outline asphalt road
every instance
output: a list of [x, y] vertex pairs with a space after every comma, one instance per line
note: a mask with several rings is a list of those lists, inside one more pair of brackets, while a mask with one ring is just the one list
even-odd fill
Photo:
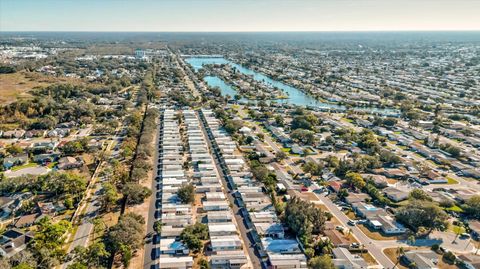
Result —
[[[262, 261], [260, 256], [256, 251], [255, 242], [248, 236], [249, 230], [245, 225], [245, 221], [242, 215], [238, 206], [235, 202], [235, 198], [233, 196], [234, 192], [230, 189], [228, 184], [225, 178], [226, 176], [222, 169], [220, 165], [220, 161], [214, 154], [213, 157], [216, 167], [221, 179], [223, 185], [228, 191], [226, 196], [229, 202], [232, 206], [231, 208], [237, 224], [243, 242], [247, 249], [253, 268], [262, 268]], [[209, 148], [213, 151], [215, 150], [212, 144], [212, 142], [209, 138], [207, 133], [206, 128], [201, 122], [202, 131], [207, 142]]]
[[[160, 135], [158, 135], [155, 144], [154, 156], [153, 175], [154, 179], [152, 181], [152, 187], [151, 185], [152, 194], [150, 203], [149, 208], [149, 213], [147, 221], [147, 226], [146, 235], [154, 234], [153, 225], [155, 221], [154, 212], [155, 214], [156, 209], [155, 205], [156, 201], [156, 193], [157, 193], [155, 176], [157, 176], [158, 164], [158, 152]], [[156, 260], [152, 260], [152, 250], [156, 247], [153, 241], [150, 237], [146, 237], [150, 239], [145, 241], [144, 250], [144, 257], [143, 268], [148, 269], [157, 262]], [[157, 128], [157, 132], [160, 133], [160, 124]]]
[[349, 218], [331, 201], [328, 197], [314, 193], [319, 199], [328, 209], [339, 221], [344, 227], [348, 227], [351, 229], [352, 233], [359, 242], [359, 243], [364, 245], [369, 252], [382, 267], [386, 269], [390, 269], [394, 267], [394, 263], [383, 253], [382, 248], [378, 246], [376, 242], [368, 237], [357, 227], [348, 225]]

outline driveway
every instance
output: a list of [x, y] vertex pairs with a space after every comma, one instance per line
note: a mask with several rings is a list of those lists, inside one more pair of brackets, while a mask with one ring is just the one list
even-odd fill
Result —
[[29, 167], [25, 168], [15, 171], [7, 170], [4, 174], [6, 178], [11, 178], [23, 176], [28, 175], [43, 175], [49, 173], [51, 169], [41, 166], [38, 166], [34, 167]]

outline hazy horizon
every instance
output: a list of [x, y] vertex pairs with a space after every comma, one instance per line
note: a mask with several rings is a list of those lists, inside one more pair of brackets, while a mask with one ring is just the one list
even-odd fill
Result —
[[32, 32], [36, 31], [75, 32], [252, 32], [353, 32], [428, 31], [480, 31], [480, 20], [477, 13], [480, 8], [480, 1], [468, 0], [393, 0], [389, 1], [375, 0], [276, 0], [250, 0], [240, 1], [218, 0], [167, 0], [159, 1], [143, 0], [133, 1], [111, 0], [95, 1], [91, 0], [77, 1], [45, 0], [41, 1], [27, 0], [1, 0], [0, 5], [0, 32]]

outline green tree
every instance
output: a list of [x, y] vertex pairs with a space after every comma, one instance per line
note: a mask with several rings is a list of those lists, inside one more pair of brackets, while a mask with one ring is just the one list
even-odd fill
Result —
[[362, 189], [365, 187], [366, 183], [360, 174], [353, 172], [349, 172], [348, 174], [347, 172], [345, 179], [346, 177], [347, 184], [357, 189]]
[[205, 224], [199, 223], [194, 223], [196, 224], [185, 227], [180, 236], [180, 238], [185, 245], [192, 251], [195, 253], [199, 252], [203, 249], [203, 245], [202, 240], [207, 240], [209, 237], [208, 232], [208, 228]]
[[154, 227], [153, 225], [154, 231], [158, 234], [160, 234], [162, 230], [163, 224], [161, 221], [162, 220], [158, 220], [154, 222]]
[[441, 208], [434, 204], [430, 202], [421, 200], [414, 200], [404, 206], [399, 208], [396, 212], [396, 219], [403, 223], [412, 229], [416, 231], [421, 227], [433, 229], [445, 230], [448, 225], [447, 221], [448, 215]]
[[280, 162], [288, 157], [286, 153], [282, 151], [277, 151], [275, 155], [276, 159]]
[[322, 255], [320, 256], [316, 256], [309, 260], [309, 268], [316, 269], [335, 269], [335, 268], [334, 264], [329, 255]]
[[117, 189], [113, 184], [107, 182], [102, 184], [104, 193], [102, 194], [100, 198], [102, 202], [103, 209], [108, 212], [112, 208], [116, 206], [121, 196]]
[[123, 186], [122, 192], [124, 196], [125, 198], [126, 196], [126, 203], [131, 205], [134, 204], [139, 204], [143, 203], [144, 200], [152, 194], [152, 191], [148, 188], [136, 183], [128, 183]]
[[475, 195], [468, 199], [463, 206], [464, 210], [469, 214], [475, 218], [480, 220], [480, 195]]
[[134, 213], [127, 213], [120, 217], [118, 223], [111, 227], [106, 237], [106, 245], [110, 253], [117, 253], [121, 255], [124, 264], [128, 264], [132, 256], [132, 252], [138, 249], [143, 244], [143, 240], [145, 231], [144, 225], [145, 221], [143, 217]]
[[322, 174], [323, 166], [320, 164], [316, 163], [312, 161], [308, 161], [302, 166], [302, 170], [306, 173], [310, 173], [312, 175], [317, 176], [321, 176]]
[[409, 194], [409, 199], [423, 200], [426, 201], [432, 201], [432, 199], [426, 192], [421, 189], [413, 189]]
[[181, 201], [185, 204], [191, 204], [194, 202], [195, 198], [195, 189], [193, 185], [194, 184], [186, 184], [184, 185], [178, 189], [177, 194]]

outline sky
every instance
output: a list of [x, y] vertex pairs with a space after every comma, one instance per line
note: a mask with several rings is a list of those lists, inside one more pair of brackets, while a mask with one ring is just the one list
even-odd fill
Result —
[[0, 31], [116, 31], [195, 32], [284, 31], [405, 31], [480, 30], [480, 0], [129, 0], [0, 0]]

